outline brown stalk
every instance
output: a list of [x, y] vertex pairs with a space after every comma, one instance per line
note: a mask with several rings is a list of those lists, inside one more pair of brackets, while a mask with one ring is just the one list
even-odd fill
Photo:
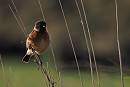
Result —
[[16, 87], [15, 81], [12, 71], [11, 66], [10, 68], [11, 78], [12, 76], [14, 86]]
[[53, 49], [52, 44], [50, 44], [52, 53], [53, 58], [55, 67], [57, 74], [60, 86], [60, 87], [64, 87], [63, 86], [61, 82], [62, 81], [60, 76], [58, 72], [59, 72], [56, 61]]
[[70, 33], [68, 25], [66, 19], [63, 9], [62, 5], [60, 0], [59, 1], [60, 7], [63, 15], [66, 26], [66, 27], [69, 37], [73, 51], [74, 57], [75, 55], [75, 59], [77, 66], [77, 67], [79, 74], [82, 87], [83, 87], [83, 83], [81, 74], [78, 62], [76, 54], [73, 43]]
[[[46, 71], [46, 70], [42, 65], [42, 63], [40, 59], [37, 55], [35, 51], [33, 50], [34, 57], [36, 62], [39, 66], [40, 68], [44, 79], [47, 87], [48, 87], [48, 84], [49, 83], [50, 86], [51, 84], [51, 87], [54, 87], [54, 85], [50, 79]], [[46, 76], [46, 77], [45, 79], [44, 73]], [[47, 77], [48, 83], [47, 82], [46, 79]], [[32, 47], [32, 49], [33, 49], [33, 48]]]
[[62, 85], [61, 75], [59, 71], [60, 82]]
[[115, 0], [116, 13], [116, 21], [117, 33], [117, 39], [118, 51], [119, 55], [120, 67], [121, 77], [121, 81], [122, 87], [124, 87], [124, 83], [123, 76], [122, 64], [121, 53], [120, 48], [119, 35], [119, 30], [118, 17], [118, 13], [117, 0]]
[[20, 23], [17, 17], [9, 4], [8, 5], [12, 13], [20, 27], [27, 39], [27, 35], [24, 29], [23, 28], [23, 27]]
[[1, 56], [1, 53], [0, 55], [0, 59], [3, 71], [6, 84], [7, 87], [10, 87], [8, 85], [7, 78], [4, 68]]
[[50, 80], [51, 78], [51, 76], [49, 66], [47, 61], [47, 68], [49, 76]]
[[[98, 85], [99, 85], [99, 87], [101, 87], [100, 80], [99, 80], [98, 68], [97, 68], [96, 58], [95, 58], [95, 53], [94, 53], [93, 43], [92, 43], [91, 34], [90, 34], [90, 29], [89, 30], [88, 21], [87, 21], [87, 17], [86, 17], [85, 9], [84, 9], [83, 1], [81, 0], [82, 9], [84, 14], [85, 20], [86, 21], [87, 29], [88, 30], [89, 40], [90, 40], [91, 48], [92, 49], [92, 54], [93, 54], [94, 62], [95, 63], [95, 68], [96, 68], [97, 78], [98, 79]], [[92, 84], [93, 84], [93, 87], [96, 86], [94, 85], [93, 70], [92, 70], [92, 66], [91, 66]], [[75, 0], [77, 4], [77, 7], [78, 9], [81, 21], [82, 21], [82, 16], [81, 16], [81, 13], [77, 2], [77, 0]], [[85, 29], [83, 27], [84, 35], [86, 40], [86, 44], [89, 44], [87, 43], [88, 41], [87, 41], [87, 35], [86, 35]], [[83, 22], [81, 22], [84, 27]], [[87, 46], [89, 51], [89, 46]], [[91, 60], [91, 57], [90, 57], [90, 60]], [[89, 54], [90, 55], [90, 53]], [[90, 62], [91, 63], [91, 62]], [[91, 64], [90, 64], [91, 65]]]
[[19, 18], [23, 28], [26, 34], [27, 34], [27, 30], [26, 30], [23, 22], [19, 14], [17, 9], [13, 0], [11, 0], [12, 3], [14, 7]]
[[44, 22], [45, 21], [45, 17], [43, 11], [40, 0], [38, 0], [38, 1], [41, 11]]

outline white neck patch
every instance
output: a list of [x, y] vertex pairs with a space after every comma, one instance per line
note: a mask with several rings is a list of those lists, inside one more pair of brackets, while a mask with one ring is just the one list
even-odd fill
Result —
[[39, 30], [34, 27], [35, 32], [36, 31], [40, 31]]

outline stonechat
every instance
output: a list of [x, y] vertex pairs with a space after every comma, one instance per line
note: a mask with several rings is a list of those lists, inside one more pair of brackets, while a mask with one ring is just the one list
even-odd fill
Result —
[[50, 44], [50, 41], [48, 32], [46, 30], [46, 23], [45, 22], [41, 20], [42, 21], [37, 21], [35, 24], [33, 31], [31, 32], [27, 38], [26, 42], [26, 46], [28, 50], [27, 50], [26, 54], [22, 60], [23, 62], [28, 63], [31, 57], [32, 55], [33, 57], [33, 50], [31, 49], [35, 49], [34, 50], [37, 55], [40, 55], [44, 53], [48, 48]]

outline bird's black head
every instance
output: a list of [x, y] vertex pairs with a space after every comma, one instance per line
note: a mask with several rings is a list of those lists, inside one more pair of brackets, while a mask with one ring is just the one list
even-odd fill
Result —
[[40, 20], [41, 21], [37, 21], [35, 24], [35, 29], [36, 31], [45, 32], [46, 30], [46, 23], [44, 21]]

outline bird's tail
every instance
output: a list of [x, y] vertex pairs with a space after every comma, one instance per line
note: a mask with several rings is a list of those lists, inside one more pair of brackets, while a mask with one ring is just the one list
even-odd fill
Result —
[[26, 63], [28, 63], [31, 57], [32, 56], [27, 54], [23, 57], [22, 61]]
[[31, 51], [33, 50], [28, 49], [26, 54], [23, 58], [22, 61], [26, 63], [28, 63], [31, 57], [33, 52]]

